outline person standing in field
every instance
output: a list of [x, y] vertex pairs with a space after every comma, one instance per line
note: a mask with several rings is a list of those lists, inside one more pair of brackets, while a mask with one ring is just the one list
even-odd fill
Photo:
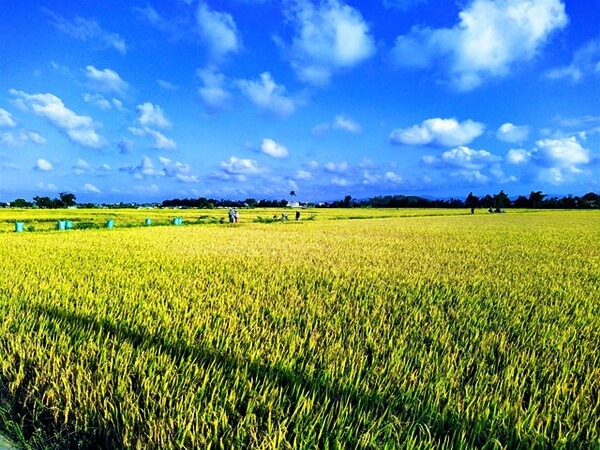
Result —
[[233, 223], [234, 221], [234, 213], [233, 209], [229, 209], [229, 214], [228, 212], [229, 219], [229, 223]]
[[296, 211], [295, 216], [295, 220], [298, 221], [300, 220], [300, 212], [298, 211]]
[[237, 210], [238, 209], [234, 210], [234, 222], [237, 223], [239, 222], [239, 216], [240, 218], [239, 211]]

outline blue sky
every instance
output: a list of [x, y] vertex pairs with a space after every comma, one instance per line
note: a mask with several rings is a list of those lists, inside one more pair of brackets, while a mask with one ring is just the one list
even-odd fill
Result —
[[479, 196], [504, 190], [510, 197], [536, 190], [559, 195], [600, 192], [600, 9], [599, 0], [471, 0], [440, 2], [429, 0], [312, 1], [304, 0], [174, 0], [170, 1], [0, 0], [0, 201], [73, 192], [79, 202], [146, 201], [199, 196], [236, 199], [287, 198], [293, 189], [301, 202], [393, 194], [464, 198], [471, 191]]

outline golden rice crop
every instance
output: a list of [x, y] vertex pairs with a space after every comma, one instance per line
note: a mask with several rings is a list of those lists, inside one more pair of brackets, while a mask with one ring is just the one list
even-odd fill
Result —
[[177, 448], [593, 448], [600, 445], [600, 215], [593, 211], [416, 217], [401, 210], [384, 217], [359, 220], [324, 220], [208, 226], [156, 227], [25, 233], [0, 233], [0, 255], [4, 269], [0, 281], [0, 408], [21, 427], [23, 436], [39, 447]]

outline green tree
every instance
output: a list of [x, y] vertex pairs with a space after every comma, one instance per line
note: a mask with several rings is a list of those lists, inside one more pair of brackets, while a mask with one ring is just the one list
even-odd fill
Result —
[[465, 205], [469, 208], [475, 208], [479, 206], [479, 198], [476, 196], [471, 192], [470, 192], [467, 197], [465, 201]]
[[61, 202], [63, 207], [71, 207], [76, 205], [76, 197], [75, 195], [71, 193], [61, 192], [60, 194], [59, 192], [60, 202]]
[[502, 190], [497, 194], [493, 196], [493, 198], [495, 206], [499, 208], [505, 208], [509, 206], [510, 206], [510, 200], [507, 194]]
[[46, 196], [46, 197], [35, 196], [34, 195], [33, 200], [36, 206], [41, 209], [49, 208], [53, 208], [54, 204], [51, 198]]
[[537, 208], [541, 207], [543, 200], [547, 195], [542, 193], [542, 191], [531, 191], [529, 198], [530, 203], [533, 208]]
[[10, 204], [11, 207], [20, 208], [24, 208], [32, 206], [32, 204], [24, 199], [23, 198], [19, 198], [17, 199], [16, 199], [12, 202]]

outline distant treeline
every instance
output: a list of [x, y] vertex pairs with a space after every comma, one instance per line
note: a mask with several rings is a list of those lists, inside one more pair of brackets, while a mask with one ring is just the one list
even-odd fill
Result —
[[255, 207], [286, 207], [288, 203], [286, 199], [278, 200], [267, 200], [265, 199], [257, 200], [253, 198], [248, 198], [242, 201], [241, 200], [215, 199], [209, 199], [202, 197], [195, 199], [186, 198], [184, 199], [180, 199], [164, 200], [160, 205], [164, 207], [177, 207], [200, 208], [212, 208], [227, 207], [232, 208]]
[[532, 191], [528, 197], [521, 195], [512, 201], [504, 191], [500, 191], [498, 194], [485, 196], [480, 198], [476, 196], [471, 192], [464, 200], [452, 198], [447, 200], [435, 199], [428, 199], [416, 196], [395, 195], [379, 196], [367, 199], [357, 200], [347, 196], [342, 200], [323, 205], [329, 207], [361, 207], [394, 208], [476, 208], [532, 208], [555, 209], [588, 209], [600, 207], [600, 195], [590, 192], [581, 197], [569, 195], [561, 198], [557, 197], [549, 197], [540, 191]]
[[[297, 205], [330, 208], [363, 208], [367, 207], [378, 208], [532, 208], [555, 209], [585, 209], [600, 208], [600, 195], [590, 192], [582, 196], [550, 197], [540, 191], [532, 191], [528, 196], [520, 195], [512, 201], [503, 190], [494, 195], [488, 194], [481, 198], [469, 193], [465, 199], [429, 199], [417, 196], [394, 195], [378, 196], [366, 199], [355, 199], [348, 195], [341, 200], [316, 204], [293, 202]], [[209, 209], [214, 208], [267, 208], [272, 207], [281, 208], [289, 205], [288, 200], [273, 200], [248, 198], [244, 200], [213, 199], [203, 197], [165, 200], [160, 203], [141, 204], [133, 203], [101, 204], [87, 203], [77, 204], [75, 194], [62, 192], [58, 198], [41, 197], [37, 196], [33, 198], [33, 203], [21, 198], [7, 204], [11, 207], [25, 208], [30, 207], [45, 209], [72, 207], [87, 208], [107, 207], [112, 208], [127, 208], [139, 206], [197, 208]]]

